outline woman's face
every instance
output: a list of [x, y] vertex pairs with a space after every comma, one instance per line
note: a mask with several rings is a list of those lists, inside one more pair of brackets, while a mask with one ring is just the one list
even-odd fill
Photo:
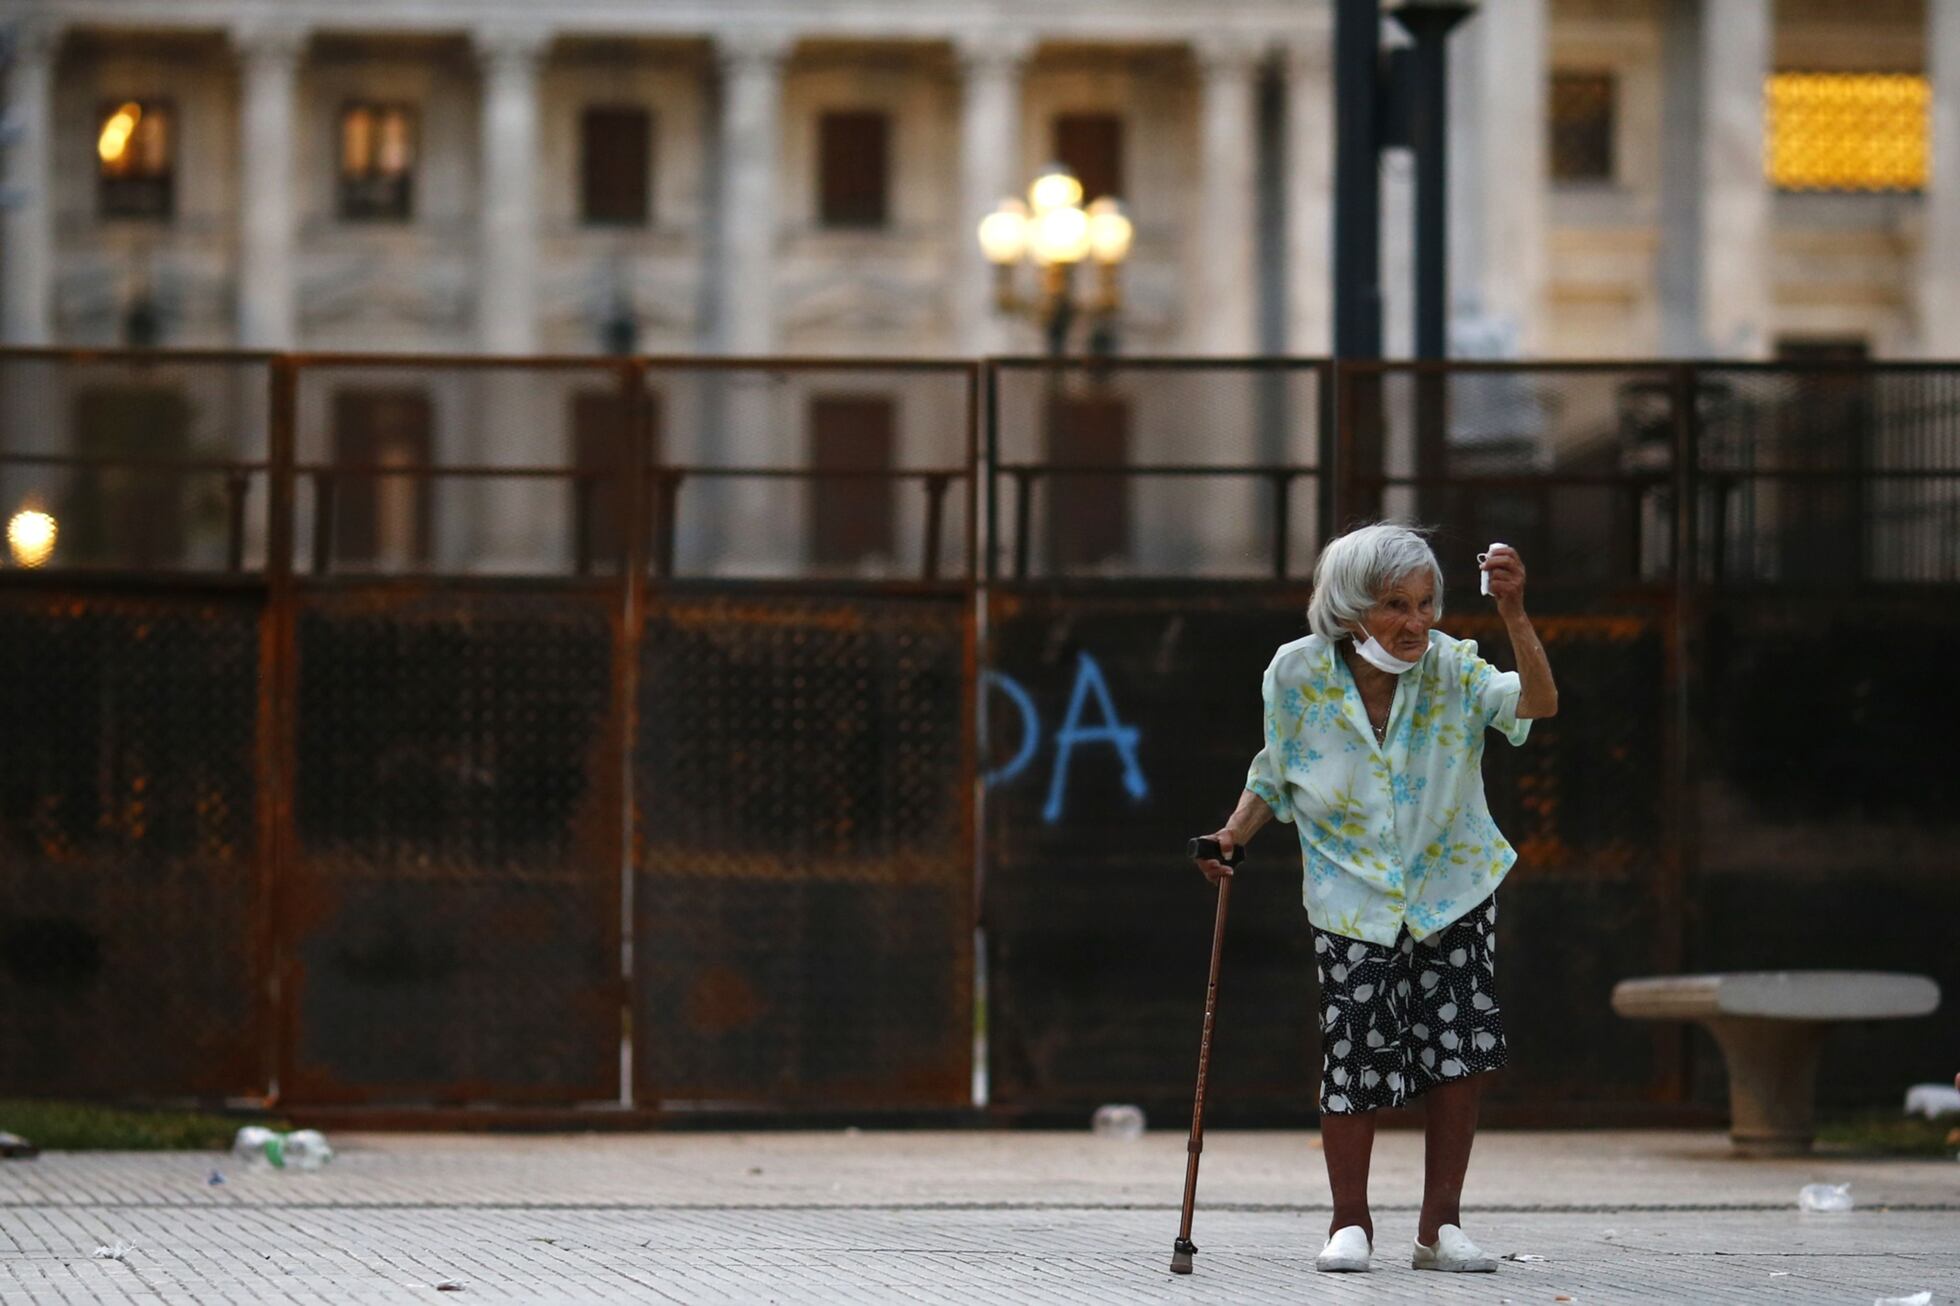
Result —
[[1376, 602], [1363, 619], [1366, 633], [1371, 635], [1393, 655], [1406, 661], [1418, 660], [1427, 648], [1429, 632], [1436, 620], [1434, 576], [1427, 568], [1409, 574], [1390, 584], [1378, 597]]

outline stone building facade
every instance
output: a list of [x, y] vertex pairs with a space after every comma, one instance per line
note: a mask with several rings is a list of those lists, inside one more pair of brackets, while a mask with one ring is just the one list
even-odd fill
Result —
[[[579, 0], [0, 0], [10, 40], [0, 274], [0, 336], [6, 343], [578, 355], [628, 349], [662, 355], [974, 356], [1038, 350], [1035, 327], [997, 313], [975, 223], [1058, 154], [1122, 198], [1137, 228], [1116, 344], [1123, 354], [1322, 355], [1329, 349], [1333, 6], [1326, 0]], [[1451, 276], [1456, 350], [1477, 357], [1764, 357], [1788, 350], [1959, 357], [1960, 191], [1960, 6], [1925, 0], [1487, 0], [1452, 40]], [[1780, 188], [1766, 172], [1765, 79], [1777, 72], [1884, 73], [1930, 89], [1918, 182], [1864, 189]], [[895, 425], [926, 462], [957, 456], [959, 432], [914, 433], [938, 402], [924, 383], [895, 398], [896, 420], [796, 395], [668, 394], [667, 429], [719, 444], [667, 454], [744, 458], [741, 432], [783, 425], [740, 417], [750, 401], [814, 438], [822, 421]], [[459, 461], [555, 462], [579, 435], [558, 396], [508, 401], [454, 376], [433, 382], [433, 454]], [[1262, 420], [1251, 391], [1132, 404], [1126, 454], [1176, 459], [1191, 412], [1206, 412], [1215, 457], [1311, 459], [1303, 424]], [[1383, 161], [1389, 352], [1409, 342], [1411, 170], [1394, 152]], [[735, 493], [769, 556], [796, 554], [809, 504], [751, 488]], [[396, 530], [393, 549], [536, 554], [507, 511], [498, 543], [472, 542], [464, 525]], [[1244, 551], [1214, 525], [1151, 538], [1166, 557]], [[1226, 518], [1257, 522], [1258, 486], [1216, 489]], [[111, 176], [101, 140], [127, 105], [128, 148]], [[337, 398], [324, 386], [307, 411], [329, 428]], [[371, 531], [410, 510], [368, 504]], [[418, 421], [412, 394], [401, 411], [350, 422]], [[402, 399], [384, 368], [365, 379]]]
[[[1126, 352], [1321, 353], [1327, 349], [1331, 5], [1277, 1], [922, 4], [906, 0], [807, 3], [458, 0], [408, 5], [359, 0], [14, 0], [4, 265], [4, 336], [11, 342], [116, 343], [132, 301], [146, 296], [168, 345], [587, 353], [619, 339], [623, 314], [637, 349], [666, 353], [978, 354], [1034, 346], [1032, 329], [996, 316], [973, 235], [976, 219], [1056, 153], [1061, 119], [1098, 123], [1138, 231], [1121, 339]], [[1960, 237], [1960, 147], [1950, 129], [1960, 18], [1924, 0], [1488, 0], [1454, 41], [1453, 289], [1460, 320], [1515, 353], [1546, 356], [1767, 355], [1786, 339], [1858, 340], [1880, 355], [1952, 355], [1960, 346], [1940, 285]], [[1785, 194], [1763, 177], [1763, 78], [1784, 69], [1930, 75], [1935, 88], [1931, 183], [1910, 193]], [[107, 107], [133, 100], [168, 116], [171, 203], [161, 212], [120, 217], [105, 210], [94, 147]], [[581, 210], [581, 130], [594, 106], [641, 113], [646, 198], [635, 219], [598, 222]], [[344, 198], [345, 114], [358, 104], [405, 111], [411, 200], [398, 212], [351, 217]], [[825, 222], [822, 123], [837, 113], [877, 116], [884, 205], [874, 221]], [[1604, 93], [1605, 169], [1574, 180], [1550, 175], [1545, 141], [1554, 92], [1576, 71]], [[1386, 181], [1392, 349], [1406, 334], [1406, 168], [1390, 155]]]

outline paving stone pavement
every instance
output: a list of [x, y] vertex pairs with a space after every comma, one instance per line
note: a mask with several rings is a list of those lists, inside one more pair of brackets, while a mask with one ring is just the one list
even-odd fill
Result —
[[[1730, 1158], [1719, 1135], [1669, 1133], [1488, 1133], [1479, 1140], [1466, 1206], [1468, 1227], [1490, 1251], [1541, 1256], [1486, 1277], [1418, 1274], [1406, 1264], [1420, 1186], [1420, 1135], [1385, 1133], [1375, 1160], [1377, 1268], [1366, 1276], [1317, 1276], [1310, 1265], [1328, 1223], [1324, 1177], [1312, 1133], [1216, 1133], [1208, 1136], [1196, 1231], [1198, 1273], [1181, 1279], [1166, 1273], [1183, 1168], [1183, 1135], [1157, 1131], [1132, 1144], [1057, 1133], [829, 1133], [528, 1136], [348, 1135], [330, 1168], [314, 1176], [245, 1169], [216, 1154], [48, 1154], [35, 1161], [0, 1163], [0, 1302], [284, 1303], [517, 1301], [987, 1303], [1515, 1302], [1857, 1303], [1930, 1289], [1935, 1302], [1960, 1303], [1960, 1164], [1831, 1157], [1749, 1162]], [[1811, 1181], [1851, 1183], [1858, 1210], [1831, 1216], [1798, 1212], [1795, 1191]], [[133, 1248], [121, 1262], [90, 1255], [117, 1241]]]

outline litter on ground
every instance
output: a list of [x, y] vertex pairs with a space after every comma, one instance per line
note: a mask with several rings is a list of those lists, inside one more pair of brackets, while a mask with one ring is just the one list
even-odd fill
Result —
[[1808, 1184], [1799, 1191], [1797, 1203], [1800, 1210], [1812, 1212], [1835, 1213], [1852, 1211], [1855, 1202], [1849, 1194], [1849, 1184], [1834, 1185], [1828, 1184]]

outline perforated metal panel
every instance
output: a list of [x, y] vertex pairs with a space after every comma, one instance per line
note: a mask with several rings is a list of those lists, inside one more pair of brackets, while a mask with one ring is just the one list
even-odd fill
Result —
[[255, 591], [127, 594], [50, 590], [0, 590], [0, 986], [0, 1093], [156, 1098], [260, 1093], [266, 1087], [258, 930], [264, 919], [255, 859], [255, 740], [262, 599]]
[[[1275, 646], [1302, 633], [1304, 594], [1240, 590], [1231, 595], [994, 593], [990, 618], [984, 911], [988, 955], [990, 1099], [1004, 1110], [1083, 1113], [1108, 1100], [1138, 1101], [1159, 1117], [1189, 1110], [1216, 896], [1183, 854], [1185, 839], [1215, 829], [1235, 801], [1260, 733], [1259, 677]], [[1312, 955], [1290, 827], [1261, 838], [1234, 889], [1212, 1075], [1219, 1120], [1300, 1117], [1312, 1110], [1311, 1075], [1317, 1054]]]
[[291, 959], [291, 1046], [281, 1085], [290, 1101], [567, 1100], [614, 1097], [618, 1091], [618, 927], [622, 834], [611, 596], [574, 590], [489, 593], [449, 590], [428, 593], [385, 590], [303, 594], [298, 619], [294, 836], [284, 919]]
[[639, 827], [634, 980], [635, 1087], [642, 1102], [740, 1100], [795, 1105], [957, 1106], [969, 1100], [972, 1035], [971, 900], [965, 717], [967, 612], [957, 594], [917, 595], [667, 597], [648, 617], [644, 635], [635, 766]]

